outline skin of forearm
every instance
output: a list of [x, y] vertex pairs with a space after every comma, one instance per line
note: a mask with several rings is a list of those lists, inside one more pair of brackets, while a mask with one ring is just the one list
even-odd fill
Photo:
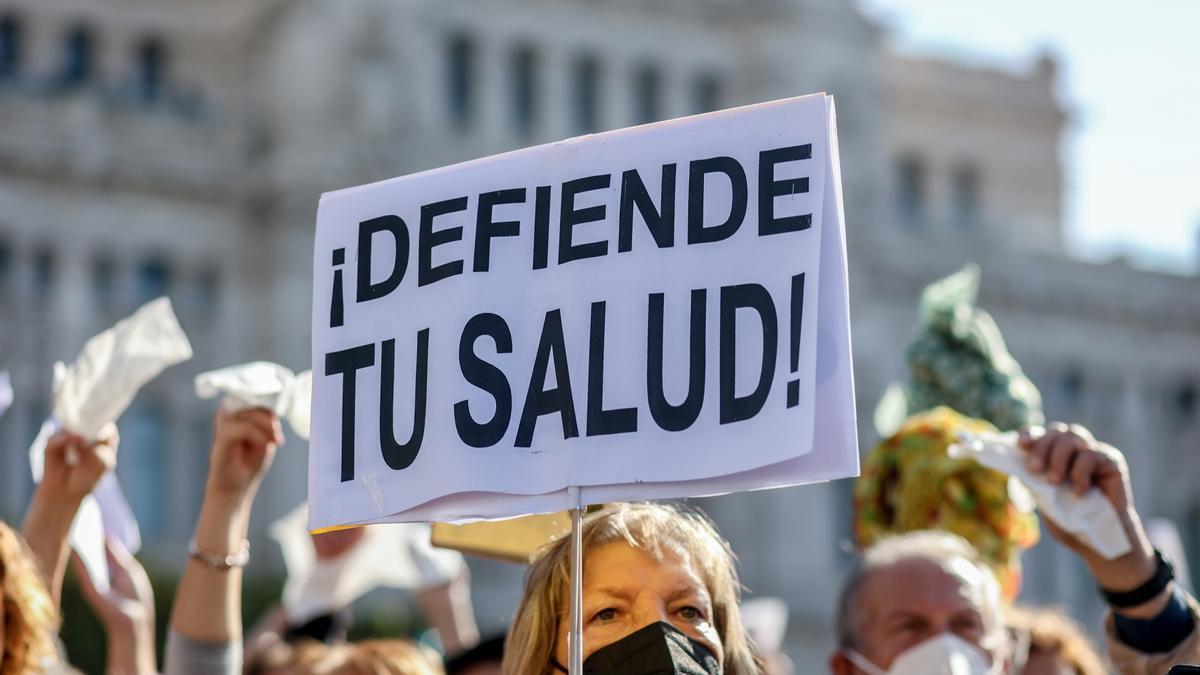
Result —
[[[189, 558], [178, 591], [172, 614], [171, 626], [180, 634], [197, 641], [209, 643], [222, 643], [241, 640], [240, 596], [242, 585], [242, 570], [238, 568], [220, 571], [211, 569], [199, 561]], [[250, 506], [252, 495], [241, 496], [217, 494], [208, 494], [204, 501], [195, 534], [196, 545], [203, 553], [220, 556], [235, 554], [240, 550], [247, 536]]]
[[36, 492], [22, 529], [22, 533], [44, 577], [55, 604], [60, 605], [62, 585], [68, 558], [68, 539], [71, 526], [82, 500], [68, 499], [56, 499], [42, 488]]

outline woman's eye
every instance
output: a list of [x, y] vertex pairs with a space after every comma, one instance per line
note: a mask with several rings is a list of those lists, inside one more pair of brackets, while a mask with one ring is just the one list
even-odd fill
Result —
[[614, 620], [617, 615], [617, 610], [614, 608], [605, 608], [595, 613], [592, 618], [593, 621], [601, 621], [605, 622]]
[[690, 621], [704, 620], [706, 618], [703, 611], [696, 607], [692, 606], [687, 606], [679, 609], [679, 615], [683, 618]]

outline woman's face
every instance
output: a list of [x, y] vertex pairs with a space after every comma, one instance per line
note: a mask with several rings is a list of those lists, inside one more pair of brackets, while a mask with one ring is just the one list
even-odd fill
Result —
[[[712, 601], [701, 579], [692, 566], [673, 553], [665, 552], [661, 563], [645, 552], [620, 542], [598, 546], [586, 555], [583, 583], [583, 638], [584, 659], [594, 652], [650, 624], [667, 622], [712, 651], [720, 662], [724, 661], [722, 645], [713, 623]], [[555, 655], [559, 663], [567, 665], [568, 649], [569, 612], [565, 612], [558, 627]], [[569, 600], [563, 606], [570, 608]]]

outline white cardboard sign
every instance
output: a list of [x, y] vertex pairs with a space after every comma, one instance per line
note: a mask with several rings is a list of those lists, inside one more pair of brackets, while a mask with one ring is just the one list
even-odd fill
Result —
[[853, 475], [857, 472], [839, 175], [832, 98], [814, 95], [590, 136], [326, 194], [319, 207], [314, 259], [313, 386], [309, 526], [315, 529], [354, 523], [509, 516], [564, 508], [566, 486], [581, 486], [584, 502], [685, 496], [787, 485]]

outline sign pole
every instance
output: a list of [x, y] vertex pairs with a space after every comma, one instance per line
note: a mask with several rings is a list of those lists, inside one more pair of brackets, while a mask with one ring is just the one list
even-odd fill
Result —
[[571, 583], [570, 629], [568, 637], [569, 659], [569, 675], [582, 675], [583, 652], [582, 629], [582, 562], [582, 514], [580, 490], [579, 486], [569, 486], [568, 491], [568, 498], [572, 523], [570, 547]]

